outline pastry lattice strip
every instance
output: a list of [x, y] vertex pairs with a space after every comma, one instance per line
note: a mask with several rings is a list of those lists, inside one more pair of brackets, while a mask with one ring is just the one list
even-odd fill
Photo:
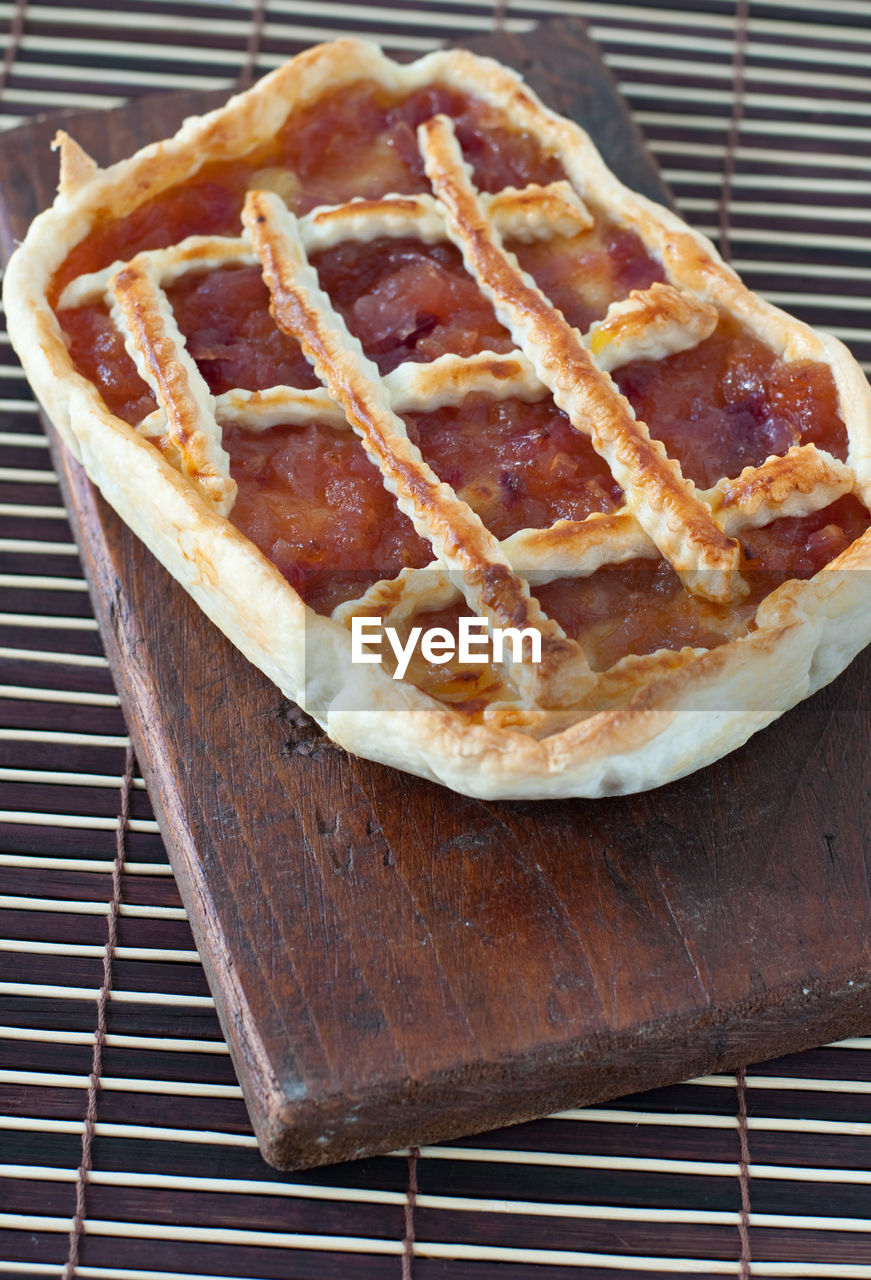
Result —
[[118, 329], [125, 334], [125, 345], [142, 379], [151, 387], [165, 418], [164, 451], [177, 468], [194, 483], [203, 497], [221, 514], [229, 514], [237, 491], [229, 470], [229, 458], [221, 444], [221, 432], [215, 417], [213, 397], [185, 346], [167, 298], [148, 261], [135, 258], [112, 275], [107, 286], [112, 300], [111, 315]]
[[[747, 467], [736, 480], [724, 479], [703, 494], [719, 524], [732, 533], [762, 526], [776, 519], [820, 509], [854, 489], [853, 475], [847, 466], [813, 445], [796, 446], [782, 457], [772, 457], [759, 467]], [[602, 567], [641, 559], [660, 560], [660, 551], [625, 508], [612, 513], [594, 513], [582, 521], [560, 520], [548, 529], [522, 529], [500, 543], [513, 569], [535, 587], [562, 577], [586, 577]], [[427, 571], [403, 570], [396, 578], [375, 583], [360, 599], [337, 606], [332, 616], [347, 625], [355, 612], [378, 613], [384, 626], [401, 626], [417, 608], [437, 609], [454, 603], [458, 594], [442, 576], [433, 581], [434, 564]], [[739, 611], [731, 619], [720, 610], [712, 618], [712, 629], [736, 639], [745, 633], [747, 618]], [[654, 672], [661, 664], [660, 655], [652, 654], [632, 659], [631, 679], [637, 680], [643, 672]], [[514, 707], [494, 703], [486, 715], [517, 717]]]

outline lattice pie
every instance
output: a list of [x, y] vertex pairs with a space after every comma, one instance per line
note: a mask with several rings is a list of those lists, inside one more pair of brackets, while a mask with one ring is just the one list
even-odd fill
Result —
[[[613, 178], [581, 129], [545, 110], [512, 72], [463, 52], [442, 52], [400, 67], [366, 44], [344, 41], [306, 53], [215, 113], [188, 121], [176, 136], [104, 171], [64, 137], [58, 201], [38, 219], [8, 269], [5, 296], [12, 339], [53, 422], [113, 506], [239, 648], [348, 749], [485, 797], [591, 796], [653, 787], [714, 760], [839, 672], [871, 636], [871, 593], [862, 570], [871, 566], [871, 394], [845, 349], [750, 295], [702, 237]], [[458, 638], [478, 637], [464, 657]]]

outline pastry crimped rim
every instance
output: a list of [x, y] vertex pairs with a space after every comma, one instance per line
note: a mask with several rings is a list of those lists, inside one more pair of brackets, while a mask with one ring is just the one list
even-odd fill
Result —
[[[215, 112], [186, 121], [174, 138], [145, 148], [130, 159], [101, 171], [71, 143], [63, 148], [59, 199], [36, 221], [8, 267], [4, 291], [9, 332], [32, 384], [62, 437], [121, 516], [241, 651], [347, 749], [486, 798], [593, 796], [648, 789], [714, 761], [840, 672], [871, 637], [871, 597], [855, 570], [871, 568], [871, 529], [811, 581], [782, 583], [758, 608], [756, 631], [711, 650], [663, 650], [643, 658], [628, 657], [597, 680], [596, 702], [578, 703], [575, 722], [543, 721], [538, 732], [475, 721], [377, 666], [351, 664], [349, 632], [340, 620], [315, 614], [262, 554], [224, 517], [229, 495], [209, 472], [221, 441], [198, 438], [196, 464], [185, 477], [133, 427], [110, 414], [93, 385], [74, 369], [48, 296], [51, 279], [67, 255], [102, 216], [123, 217], [139, 204], [194, 175], [204, 163], [241, 157], [273, 138], [292, 111], [354, 80], [368, 79], [399, 95], [434, 82], [472, 94], [500, 108], [557, 155], [579, 197], [604, 210], [612, 222], [632, 228], [663, 266], [670, 285], [740, 321], [784, 359], [820, 360], [832, 370], [848, 435], [850, 472], [823, 451], [800, 449], [766, 465], [765, 485], [754, 484], [753, 510], [740, 498], [741, 477], [725, 478], [703, 496], [724, 523], [736, 509], [740, 528], [794, 512], [786, 504], [819, 483], [843, 494], [847, 480], [866, 506], [871, 505], [871, 389], [849, 353], [837, 340], [817, 333], [748, 292], [707, 241], [668, 211], [625, 188], [605, 166], [584, 130], [544, 108], [514, 72], [463, 51], [438, 52], [401, 67], [366, 43], [344, 40], [306, 52]], [[645, 535], [620, 512], [586, 522], [585, 573], [625, 542], [625, 558], [639, 554]], [[554, 551], [568, 535], [559, 523], [550, 530], [523, 530], [501, 545]], [[133, 293], [148, 286], [135, 272], [128, 282]], [[441, 366], [430, 375], [450, 374], [450, 356]], [[382, 595], [406, 589], [378, 583]], [[559, 576], [556, 556], [548, 576]]]

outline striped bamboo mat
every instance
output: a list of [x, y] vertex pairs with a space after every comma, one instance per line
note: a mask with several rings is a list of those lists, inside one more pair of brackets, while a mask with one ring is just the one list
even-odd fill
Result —
[[[0, 1275], [135, 1280], [304, 1280], [308, 1277], [414, 1280], [518, 1280], [522, 1277], [763, 1276], [871, 1279], [871, 1038], [859, 1038], [751, 1068], [745, 1078], [717, 1076], [455, 1143], [302, 1174], [278, 1175], [259, 1156], [143, 784], [128, 768], [127, 737], [30, 393], [3, 334], [0, 338], [0, 1220]], [[686, 217], [722, 244], [751, 287], [846, 341], [871, 372], [871, 5], [868, 0], [723, 0], [489, 5], [470, 0], [401, 4], [134, 0], [119, 9], [101, 0], [84, 8], [68, 3], [1, 4], [0, 128], [12, 128], [43, 111], [115, 106], [130, 96], [175, 88], [218, 88], [269, 69], [311, 42], [345, 33], [369, 35], [395, 51], [420, 52], [503, 23], [521, 34], [543, 16], [579, 14], [588, 20]], [[97, 1091], [90, 1087], [107, 937], [116, 932]], [[89, 1150], [87, 1185], [78, 1174], [84, 1140]]]

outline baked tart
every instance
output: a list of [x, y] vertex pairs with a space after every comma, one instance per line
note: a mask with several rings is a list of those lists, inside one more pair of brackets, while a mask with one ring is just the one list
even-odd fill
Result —
[[369, 44], [345, 40], [306, 52], [212, 114], [187, 121], [176, 135], [104, 171], [64, 136], [57, 202], [37, 219], [8, 267], [4, 293], [10, 336], [48, 416], [109, 502], [240, 650], [346, 749], [487, 798], [593, 796], [651, 788], [715, 760], [836, 675], [871, 638], [871, 492], [871, 391], [846, 349], [750, 294], [703, 237], [614, 178], [581, 128], [545, 109], [514, 72], [460, 50], [398, 66]]

